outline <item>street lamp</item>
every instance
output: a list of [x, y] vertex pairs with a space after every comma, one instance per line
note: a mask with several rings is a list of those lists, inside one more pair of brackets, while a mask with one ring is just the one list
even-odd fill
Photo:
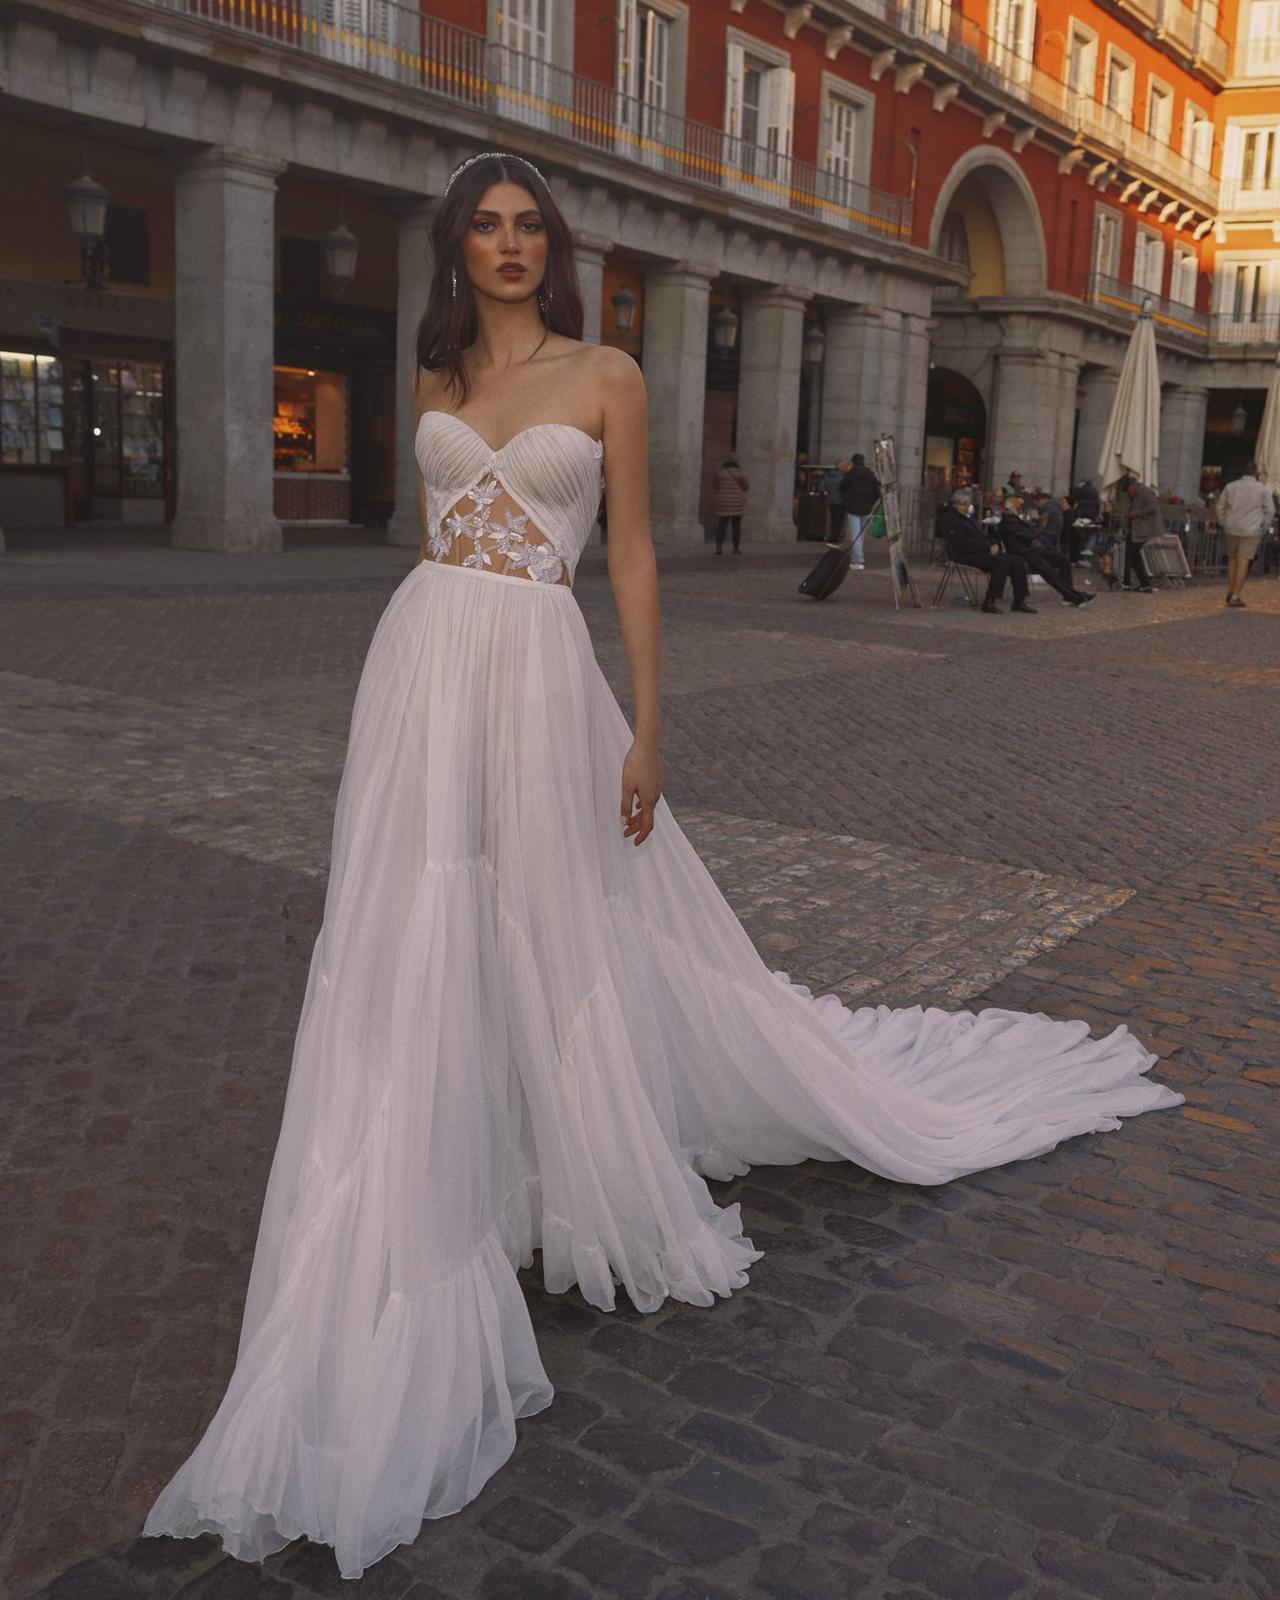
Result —
[[336, 293], [340, 296], [349, 288], [355, 273], [360, 240], [340, 222], [338, 226], [325, 236], [323, 243], [328, 275]]
[[713, 317], [711, 323], [714, 348], [718, 353], [727, 354], [734, 349], [736, 345], [740, 319], [729, 307], [725, 306]]
[[624, 283], [609, 299], [613, 310], [615, 331], [623, 337], [631, 333], [634, 323], [634, 316], [638, 302], [637, 298]]
[[802, 346], [802, 359], [805, 364], [814, 367], [821, 363], [825, 348], [825, 334], [820, 324], [814, 323], [809, 326], [804, 335]]
[[85, 138], [82, 152], [83, 174], [65, 187], [72, 231], [79, 241], [81, 252], [81, 271], [87, 289], [102, 290], [105, 271], [105, 230], [109, 191], [92, 178], [88, 171], [87, 142]]

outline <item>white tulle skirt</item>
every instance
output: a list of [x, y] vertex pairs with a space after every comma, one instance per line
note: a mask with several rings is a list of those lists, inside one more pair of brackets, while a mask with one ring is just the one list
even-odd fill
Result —
[[651, 836], [639, 848], [621, 835], [621, 771], [632, 733], [596, 662], [582, 612], [568, 587], [424, 562], [396, 590], [376, 630], [359, 687], [337, 810], [323, 927], [314, 948], [279, 1138], [268, 1184], [233, 1378], [199, 1445], [158, 1497], [142, 1531], [180, 1536], [216, 1532], [232, 1556], [258, 1560], [300, 1535], [332, 1545], [345, 1578], [419, 1535], [423, 1519], [458, 1511], [512, 1451], [516, 1420], [552, 1402], [515, 1272], [540, 1249], [545, 1284], [611, 1310], [618, 1285], [641, 1311], [672, 1297], [702, 1306], [742, 1286], [756, 1258], [735, 1206], [717, 1208], [702, 1177], [730, 1178], [754, 1164], [847, 1159], [887, 1178], [928, 1185], [1046, 1151], [1073, 1135], [1118, 1128], [1121, 1117], [1181, 1103], [1182, 1095], [1143, 1076], [1156, 1058], [1123, 1028], [1094, 1040], [1087, 1024], [1003, 1011], [849, 1009], [766, 967], [663, 800]]

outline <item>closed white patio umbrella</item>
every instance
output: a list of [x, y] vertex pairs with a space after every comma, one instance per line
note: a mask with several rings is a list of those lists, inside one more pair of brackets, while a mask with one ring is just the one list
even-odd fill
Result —
[[1255, 457], [1261, 479], [1267, 483], [1273, 492], [1280, 488], [1280, 352], [1278, 350], [1275, 369], [1269, 389], [1255, 449]]
[[1099, 460], [1099, 485], [1105, 490], [1115, 485], [1126, 473], [1153, 487], [1157, 486], [1160, 424], [1160, 384], [1153, 318], [1145, 306], [1137, 321], [1124, 360]]

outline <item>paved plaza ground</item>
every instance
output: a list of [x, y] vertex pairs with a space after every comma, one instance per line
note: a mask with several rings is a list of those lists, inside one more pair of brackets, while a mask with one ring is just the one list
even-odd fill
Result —
[[[714, 1307], [602, 1314], [523, 1275], [556, 1402], [522, 1425], [517, 1453], [474, 1502], [349, 1583], [338, 1579], [330, 1549], [297, 1542], [258, 1567], [223, 1557], [216, 1542], [138, 1539], [147, 1506], [196, 1442], [226, 1386], [322, 892], [352, 694], [371, 631], [411, 553], [338, 542], [272, 557], [216, 557], [150, 547], [16, 549], [0, 565], [0, 998], [5, 1022], [0, 1467], [0, 1592], [27, 1600], [300, 1600], [1270, 1600], [1280, 1594], [1280, 801], [1280, 582], [1254, 583], [1244, 612], [1224, 609], [1220, 585], [1147, 596], [1108, 593], [1080, 612], [1038, 598], [1040, 615], [987, 617], [957, 606], [895, 613], [884, 571], [856, 574], [822, 605], [796, 593], [813, 547], [663, 558], [665, 794], [770, 966], [852, 1003], [1000, 1005], [1135, 1027], [1187, 1104], [945, 1186], [913, 1188], [834, 1163], [762, 1170], [714, 1189], [765, 1252], [747, 1287]], [[607, 675], [627, 709], [626, 665], [601, 557], [588, 553], [575, 585]]]

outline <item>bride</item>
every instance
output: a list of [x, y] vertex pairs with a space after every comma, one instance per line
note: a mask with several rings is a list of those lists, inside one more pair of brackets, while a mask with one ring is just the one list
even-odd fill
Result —
[[[752, 1164], [848, 1160], [887, 1178], [927, 1186], [1042, 1152], [1184, 1097], [1145, 1076], [1156, 1058], [1123, 1028], [1093, 1039], [1088, 1024], [1002, 1010], [850, 1009], [765, 966], [661, 796], [658, 584], [648, 525], [646, 396], [639, 369], [623, 352], [586, 345], [570, 233], [542, 175], [523, 157], [485, 152], [453, 172], [433, 226], [434, 275], [417, 342], [423, 557], [393, 594], [372, 640], [356, 697], [333, 831], [332, 864], [251, 1271], [235, 1370], [202, 1439], [157, 1498], [142, 1531], [188, 1537], [213, 1531], [233, 1556], [256, 1561], [300, 1536], [329, 1544], [348, 1579], [473, 1498], [515, 1447], [515, 1421], [552, 1403], [516, 1272], [539, 1256], [545, 1286], [612, 1310], [618, 1286], [642, 1312], [673, 1298], [704, 1306], [746, 1284], [754, 1250], [735, 1206], [717, 1207], [704, 1180], [743, 1174]], [[634, 687], [634, 731], [606, 684], [571, 586], [575, 565], [593, 529], [605, 468], [609, 493], [608, 567]]]

